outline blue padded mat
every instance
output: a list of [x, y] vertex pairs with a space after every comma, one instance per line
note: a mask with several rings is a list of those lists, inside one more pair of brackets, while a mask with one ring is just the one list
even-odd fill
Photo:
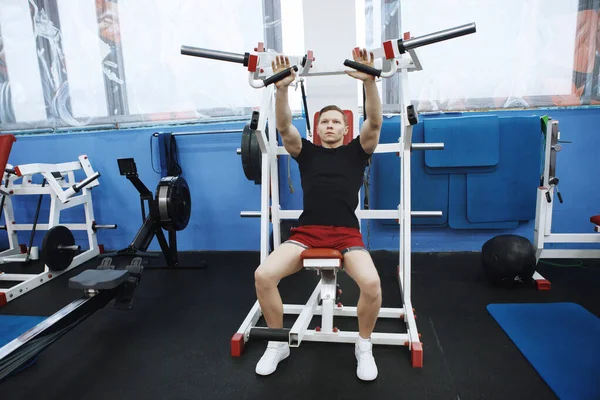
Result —
[[427, 173], [443, 173], [490, 172], [494, 170], [499, 161], [500, 154], [499, 149], [499, 122], [497, 116], [477, 116], [471, 117], [428, 119], [424, 120], [424, 139], [426, 143], [437, 142], [444, 143], [444, 151], [428, 151], [425, 156], [425, 162]]
[[541, 154], [540, 149], [542, 137], [540, 125], [540, 120], [539, 116], [517, 117], [500, 117], [500, 160], [494, 173], [484, 174], [467, 174], [467, 219], [471, 222], [476, 223], [506, 221], [525, 221], [535, 219], [536, 199], [540, 176]]
[[486, 307], [488, 311], [549, 386], [561, 400], [600, 400], [600, 319], [576, 303], [529, 303], [527, 304], [491, 304]]
[[467, 184], [467, 179], [465, 174], [451, 174], [450, 179], [448, 222], [449, 226], [454, 229], [505, 229], [518, 228], [519, 221], [491, 222], [485, 223], [472, 223], [467, 218], [467, 200], [466, 196]]
[[[435, 152], [439, 150], [412, 151], [411, 158], [411, 192], [412, 210], [419, 211], [442, 211], [442, 217], [436, 218], [412, 218], [412, 224], [422, 226], [443, 226], [447, 224], [448, 214], [449, 175], [430, 175], [424, 169], [424, 163], [425, 153]], [[400, 181], [400, 158], [395, 154], [379, 154], [373, 157], [372, 180], [372, 187], [376, 191], [373, 195], [372, 209], [396, 209], [399, 203]], [[383, 124], [381, 135], [381, 143], [392, 143], [398, 141], [399, 131], [396, 124]], [[413, 127], [413, 143], [422, 143], [424, 134], [423, 123], [419, 123]], [[397, 221], [385, 221], [382, 223], [397, 225]], [[399, 117], [395, 117], [396, 120], [400, 123]]]
[[46, 318], [47, 317], [29, 316], [7, 315], [0, 315], [0, 347], [2, 347], [30, 329]]

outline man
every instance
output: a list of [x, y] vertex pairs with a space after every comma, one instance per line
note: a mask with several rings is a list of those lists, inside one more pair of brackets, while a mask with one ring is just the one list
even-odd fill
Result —
[[[296, 79], [294, 74], [276, 83], [276, 110], [277, 127], [286, 150], [298, 162], [303, 190], [304, 209], [297, 228], [293, 228], [290, 238], [270, 254], [255, 272], [255, 283], [258, 300], [269, 328], [283, 328], [283, 304], [277, 287], [280, 280], [302, 269], [301, 254], [306, 248], [323, 247], [338, 249], [344, 256], [344, 270], [360, 287], [360, 296], [357, 307], [359, 327], [359, 337], [355, 346], [358, 378], [368, 381], [377, 378], [378, 370], [373, 357], [370, 336], [374, 328], [381, 304], [380, 278], [369, 253], [365, 250], [355, 211], [358, 204], [358, 195], [368, 160], [377, 146], [382, 122], [382, 110], [377, 87], [373, 76], [357, 71], [345, 71], [348, 75], [363, 82], [366, 95], [366, 119], [361, 129], [360, 135], [347, 145], [343, 145], [344, 137], [348, 132], [348, 122], [342, 110], [335, 106], [327, 106], [321, 110], [317, 126], [317, 133], [321, 139], [323, 146], [317, 146], [302, 137], [293, 125], [288, 99], [288, 86]], [[275, 371], [279, 362], [290, 355], [288, 342], [269, 342], [267, 349], [255, 368], [258, 375], [269, 375]], [[352, 55], [355, 61], [372, 66], [374, 57], [365, 50], [355, 50]], [[274, 74], [291, 66], [288, 57], [279, 56], [272, 64]]]

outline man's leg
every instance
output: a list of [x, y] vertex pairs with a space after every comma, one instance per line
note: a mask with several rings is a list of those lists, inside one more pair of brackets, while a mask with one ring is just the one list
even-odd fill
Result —
[[359, 324], [359, 333], [362, 338], [368, 339], [373, 332], [382, 302], [380, 280], [378, 273], [369, 253], [364, 250], [355, 250], [345, 253], [344, 258], [344, 269], [352, 279], [356, 282], [360, 289], [360, 295], [357, 307], [357, 312]]
[[378, 371], [372, 353], [372, 345], [370, 341], [370, 336], [374, 329], [381, 306], [382, 301], [381, 294], [380, 278], [369, 253], [364, 250], [347, 251], [344, 255], [344, 268], [348, 275], [358, 284], [360, 291], [360, 295], [357, 307], [357, 313], [359, 325], [359, 336], [355, 348], [355, 353], [357, 360], [357, 375], [360, 379], [369, 381], [373, 380], [377, 377]]
[[283, 243], [265, 259], [265, 261], [255, 270], [255, 284], [257, 296], [263, 314], [269, 328], [283, 328], [283, 304], [277, 287], [280, 280], [301, 270], [302, 266], [300, 255], [305, 249], [298, 245], [287, 243]]
[[[269, 328], [283, 328], [283, 303], [277, 287], [279, 282], [283, 278], [299, 271], [302, 267], [300, 256], [304, 248], [299, 245], [287, 243], [283, 243], [267, 257], [263, 263], [259, 266], [255, 272], [255, 284], [257, 296], [263, 315]], [[269, 375], [275, 371], [279, 362], [289, 356], [290, 352], [288, 343], [284, 342], [269, 342], [266, 350], [256, 367], [256, 373], [260, 375]]]

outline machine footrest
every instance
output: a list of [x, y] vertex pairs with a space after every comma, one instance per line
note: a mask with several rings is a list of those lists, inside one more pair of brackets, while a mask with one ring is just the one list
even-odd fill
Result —
[[129, 276], [129, 271], [125, 270], [119, 270], [105, 269], [103, 270], [91, 269], [83, 272], [69, 280], [69, 288], [74, 289], [81, 289], [85, 290], [89, 289], [98, 290], [110, 290], [115, 288], [126, 282]]
[[127, 270], [129, 273], [127, 280], [124, 284], [122, 289], [116, 297], [114, 307], [115, 309], [126, 310], [132, 309], [136, 292], [140, 282], [143, 271], [143, 259], [140, 257], [136, 257], [131, 260], [131, 264], [127, 266]]

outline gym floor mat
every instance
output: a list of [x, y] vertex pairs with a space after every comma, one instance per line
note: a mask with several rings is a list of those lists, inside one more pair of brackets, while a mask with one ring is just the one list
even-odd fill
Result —
[[45, 319], [45, 317], [16, 315], [0, 315], [0, 347], [1, 347], [10, 342]]
[[488, 305], [487, 310], [561, 400], [596, 400], [600, 398], [600, 319], [578, 304], [566, 302], [561, 303], [495, 304]]

